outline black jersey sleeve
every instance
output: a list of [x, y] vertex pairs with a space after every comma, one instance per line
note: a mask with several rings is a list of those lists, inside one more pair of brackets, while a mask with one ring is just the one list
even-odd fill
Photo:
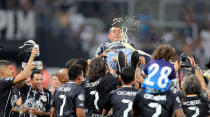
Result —
[[139, 92], [134, 99], [133, 102], [133, 104], [132, 108], [134, 112], [134, 116], [139, 114], [137, 114], [138, 110], [137, 112], [138, 108], [138, 105], [140, 97], [139, 95], [141, 94]]
[[104, 109], [108, 111], [110, 110], [112, 106], [111, 104], [111, 100], [112, 92], [114, 91], [110, 92], [106, 97], [105, 100]]
[[210, 100], [208, 99], [208, 95], [206, 91], [202, 91], [202, 92], [199, 97], [205, 102], [209, 105], [207, 107], [208, 113], [207, 111], [207, 116], [210, 116]]
[[175, 94], [171, 96], [174, 96], [170, 98], [173, 99], [173, 110], [175, 110], [181, 108], [181, 105], [180, 98], [178, 94], [179, 93], [173, 93]]
[[30, 86], [29, 86], [25, 84], [24, 85], [24, 86], [19, 89], [20, 92], [22, 96], [25, 95], [27, 95], [28, 91], [29, 93]]
[[55, 105], [57, 94], [58, 93], [57, 88], [56, 89], [53, 95], [52, 94], [51, 105], [53, 107], [55, 107]]
[[82, 89], [81, 88], [78, 92], [78, 94], [76, 96], [76, 101], [75, 102], [76, 108], [84, 108], [84, 101], [85, 97], [84, 99], [84, 93]]
[[4, 77], [6, 78], [1, 78], [0, 81], [0, 89], [3, 90], [6, 88], [11, 88], [13, 84], [14, 77]]
[[113, 75], [108, 73], [108, 74], [105, 75], [104, 89], [105, 88], [109, 90], [107, 91], [109, 91], [113, 90], [117, 88], [117, 86], [120, 86], [121, 84], [121, 82], [119, 78]]

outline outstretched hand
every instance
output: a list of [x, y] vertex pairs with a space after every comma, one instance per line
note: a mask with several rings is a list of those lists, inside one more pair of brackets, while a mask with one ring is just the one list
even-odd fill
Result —
[[101, 57], [107, 57], [107, 53], [111, 51], [113, 51], [113, 49], [107, 49], [107, 50], [103, 52], [100, 56]]

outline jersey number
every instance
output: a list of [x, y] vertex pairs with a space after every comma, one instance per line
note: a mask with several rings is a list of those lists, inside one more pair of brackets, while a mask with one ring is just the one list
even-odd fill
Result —
[[193, 106], [188, 108], [190, 110], [194, 110], [195, 112], [195, 114], [191, 116], [193, 117], [197, 117], [198, 116], [200, 112], [198, 107]]
[[124, 99], [123, 98], [121, 102], [126, 103], [128, 103], [128, 108], [126, 109], [125, 110], [123, 114], [123, 117], [128, 117], [128, 112], [130, 112], [132, 108], [133, 102], [130, 100]]
[[63, 110], [64, 106], [66, 103], [66, 96], [64, 95], [59, 95], [59, 99], [60, 97], [63, 101], [63, 102], [60, 108], [60, 116], [63, 116]]
[[148, 106], [152, 108], [156, 108], [156, 112], [151, 116], [153, 117], [159, 117], [159, 116], [161, 113], [161, 105], [158, 103], [149, 103]]
[[[158, 86], [161, 88], [165, 88], [167, 85], [168, 81], [168, 77], [171, 72], [172, 71], [170, 67], [166, 66], [162, 68], [160, 72], [160, 77], [158, 79]], [[150, 81], [150, 80], [159, 70], [159, 65], [155, 63], [153, 64], [149, 67], [149, 71], [153, 70], [148, 76], [148, 77], [145, 81], [145, 83], [151, 86], [154, 86], [154, 82]], [[161, 82], [164, 80], [164, 83]]]
[[97, 104], [99, 99], [99, 95], [97, 91], [91, 91], [90, 93], [91, 95], [95, 95], [94, 105], [95, 105], [96, 110], [100, 110], [99, 109]]

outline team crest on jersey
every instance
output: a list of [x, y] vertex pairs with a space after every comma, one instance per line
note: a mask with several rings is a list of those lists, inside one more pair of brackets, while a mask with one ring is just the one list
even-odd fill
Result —
[[81, 93], [78, 97], [79, 100], [84, 100], [84, 95], [82, 94]]
[[43, 102], [47, 102], [47, 96], [43, 95], [39, 96], [41, 97], [41, 99]]

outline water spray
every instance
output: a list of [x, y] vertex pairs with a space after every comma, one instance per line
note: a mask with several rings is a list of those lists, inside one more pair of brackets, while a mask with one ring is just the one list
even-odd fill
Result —
[[139, 29], [141, 25], [141, 23], [138, 19], [137, 21], [134, 16], [132, 17], [126, 17], [114, 18], [113, 21], [112, 25], [120, 24], [121, 25], [122, 37], [122, 42], [121, 40], [122, 45], [123, 45], [127, 48], [132, 49], [134, 51], [138, 51], [139, 54], [144, 55], [151, 57], [151, 55], [150, 55], [145, 52], [144, 51], [135, 49], [135, 48], [128, 43], [128, 31], [134, 31]]

